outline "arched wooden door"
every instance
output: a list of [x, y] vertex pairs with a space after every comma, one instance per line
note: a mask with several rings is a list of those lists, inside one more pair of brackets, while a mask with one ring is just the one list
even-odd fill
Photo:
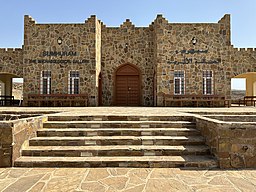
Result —
[[140, 73], [138, 69], [134, 66], [129, 64], [125, 64], [117, 69], [116, 73], [115, 84], [115, 104], [118, 106], [139, 106], [140, 104]]

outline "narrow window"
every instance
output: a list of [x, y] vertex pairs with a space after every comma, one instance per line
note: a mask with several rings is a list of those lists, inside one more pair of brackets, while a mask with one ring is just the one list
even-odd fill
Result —
[[184, 95], [185, 93], [185, 72], [183, 71], [174, 71], [174, 94], [177, 95]]
[[70, 71], [69, 76], [68, 92], [70, 94], [79, 94], [79, 71], [77, 70], [72, 70], [74, 71]]
[[40, 93], [43, 94], [51, 94], [51, 71], [47, 71], [49, 70], [45, 71], [41, 71], [41, 82]]
[[212, 95], [213, 93], [213, 75], [212, 71], [203, 71], [203, 94], [206, 95]]

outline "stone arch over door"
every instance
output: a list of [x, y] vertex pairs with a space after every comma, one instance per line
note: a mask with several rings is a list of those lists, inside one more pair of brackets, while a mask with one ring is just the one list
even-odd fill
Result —
[[1, 91], [0, 91], [2, 96], [11, 96], [13, 95], [12, 91], [13, 85], [13, 81], [12, 83], [13, 78], [23, 78], [19, 76], [18, 76], [15, 74], [3, 72], [0, 71], [0, 77]]
[[128, 63], [120, 66], [116, 69], [114, 77], [114, 105], [119, 106], [140, 106], [141, 104], [141, 73], [138, 67], [132, 64]]

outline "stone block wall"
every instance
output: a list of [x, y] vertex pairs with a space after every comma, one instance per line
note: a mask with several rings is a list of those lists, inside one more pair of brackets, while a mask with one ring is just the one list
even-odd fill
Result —
[[6, 73], [14, 75], [20, 78], [24, 77], [23, 76], [23, 50], [20, 48], [14, 48], [16, 49], [10, 48], [6, 49], [2, 48], [0, 48], [0, 72], [2, 73]]
[[[231, 78], [243, 73], [256, 72], [256, 50], [252, 48], [234, 48], [231, 44], [230, 15], [226, 15], [215, 23], [171, 23], [160, 14], [148, 27], [135, 27], [128, 18], [120, 27], [107, 27], [93, 15], [83, 23], [75, 24], [38, 24], [27, 14], [24, 18], [24, 44], [22, 49], [0, 49], [0, 69], [2, 73], [8, 73], [24, 78], [24, 105], [26, 105], [27, 94], [40, 94], [40, 73], [44, 70], [52, 70], [52, 94], [68, 94], [68, 75], [70, 70], [80, 70], [80, 94], [88, 94], [89, 100], [89, 106], [97, 106], [99, 98], [99, 75], [102, 74], [102, 102], [104, 106], [114, 105], [115, 70], [122, 65], [128, 63], [137, 66], [141, 72], [141, 106], [163, 106], [163, 93], [174, 95], [174, 71], [179, 70], [185, 71], [185, 94], [190, 95], [194, 94], [199, 95], [203, 94], [203, 70], [213, 70], [213, 95], [224, 95], [229, 99], [231, 94]], [[43, 52], [76, 52], [76, 55], [44, 56]], [[57, 41], [60, 37], [62, 41], [60, 45]], [[191, 43], [193, 39], [197, 40], [195, 44]]]
[[[230, 95], [230, 82], [226, 82], [225, 72], [227, 68], [226, 65], [226, 61], [229, 56], [226, 52], [230, 45], [230, 16], [226, 15], [217, 23], [192, 23], [188, 24], [184, 23], [180, 24], [170, 23], [159, 14], [153, 25], [155, 29], [157, 46], [156, 50], [157, 56], [157, 83], [158, 105], [162, 104], [161, 92], [163, 93], [174, 95], [174, 70], [180, 70], [185, 71], [185, 94], [196, 94], [198, 95], [203, 94], [203, 70], [209, 70], [213, 71], [214, 87], [213, 85], [214, 94], [225, 95]], [[191, 43], [193, 38], [196, 39], [196, 44]]]
[[256, 72], [256, 48], [230, 48], [230, 50], [228, 50], [228, 55], [229, 53], [230, 57], [226, 64], [231, 70], [227, 71], [226, 70], [227, 76], [230, 79], [238, 75], [251, 72]]
[[[206, 138], [206, 144], [210, 147], [212, 154], [214, 154], [218, 160], [220, 168], [226, 169], [229, 168], [256, 168], [256, 123], [236, 122], [226, 122], [213, 119], [206, 117], [196, 117], [196, 127], [200, 130], [202, 135]], [[235, 121], [239, 121], [239, 117], [237, 117]]]
[[8, 167], [12, 166], [12, 145], [13, 141], [12, 134], [12, 123], [8, 122], [4, 123], [0, 123], [0, 167]]
[[8, 121], [1, 121], [0, 124], [0, 167], [11, 167], [16, 159], [21, 156], [20, 155], [20, 151], [23, 145], [27, 143], [24, 142], [36, 136], [36, 131], [39, 129], [43, 128], [43, 123], [47, 121], [47, 116], [40, 116], [38, 117], [34, 117], [16, 120], [7, 122]]
[[102, 56], [101, 67], [102, 71], [103, 91], [103, 105], [113, 105], [114, 89], [115, 70], [120, 66], [128, 63], [132, 64], [136, 66], [140, 69], [141, 75], [141, 101], [143, 106], [153, 106], [153, 79], [154, 67], [156, 64], [154, 61], [154, 44], [153, 27], [135, 27], [128, 19], [119, 27], [110, 27], [102, 26]]
[[[52, 71], [51, 94], [68, 94], [68, 75], [70, 70], [79, 70], [80, 76], [80, 94], [88, 94], [89, 100], [89, 106], [95, 106], [98, 92], [96, 88], [96, 62], [99, 63], [96, 48], [96, 31], [100, 33], [96, 27], [97, 20], [94, 15], [82, 24], [36, 24], [34, 20], [29, 16], [25, 16], [25, 21], [24, 52], [24, 94], [25, 106], [26, 102], [27, 94], [39, 94], [40, 90], [40, 72], [44, 70], [48, 70]], [[43, 51], [54, 52], [76, 52], [75, 56], [70, 55], [44, 56]], [[59, 45], [57, 41], [60, 37], [63, 42]], [[42, 63], [42, 60], [46, 60], [47, 62]], [[66, 62], [60, 62], [58, 61], [68, 61]], [[99, 49], [98, 44], [97, 47]]]

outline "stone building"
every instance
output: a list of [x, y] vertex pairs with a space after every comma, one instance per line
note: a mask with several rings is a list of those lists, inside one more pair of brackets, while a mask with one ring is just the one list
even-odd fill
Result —
[[[228, 99], [231, 93], [231, 78], [242, 77], [247, 78], [247, 96], [256, 96], [256, 50], [252, 48], [234, 48], [231, 42], [230, 15], [226, 15], [216, 23], [170, 23], [161, 15], [157, 15], [156, 19], [147, 27], [135, 27], [128, 19], [119, 27], [107, 27], [93, 15], [83, 23], [79, 24], [37, 24], [30, 16], [24, 15], [24, 43], [21, 49], [0, 49], [0, 80], [4, 89], [1, 93], [8, 96], [12, 95], [12, 78], [19, 77], [24, 79], [23, 90], [23, 106], [29, 106], [30, 96], [43, 95], [55, 96], [72, 95], [76, 97], [85, 93], [88, 99], [88, 106], [111, 106], [115, 105], [150, 106], [163, 106], [165, 95], [183, 96], [188, 95], [221, 95]], [[61, 101], [56, 105], [62, 105]]]

